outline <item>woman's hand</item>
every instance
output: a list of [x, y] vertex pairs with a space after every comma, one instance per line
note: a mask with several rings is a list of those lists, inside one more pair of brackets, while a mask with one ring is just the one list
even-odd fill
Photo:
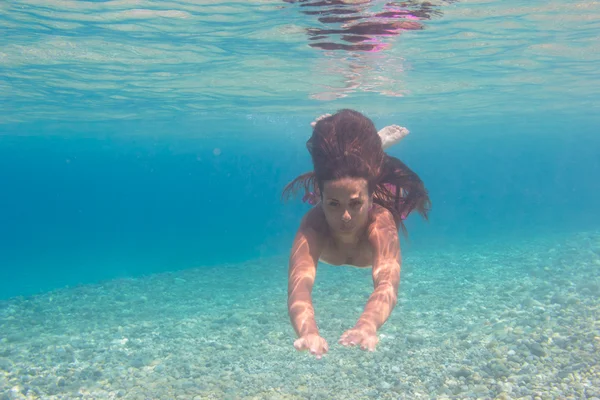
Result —
[[299, 338], [294, 342], [294, 346], [298, 351], [302, 351], [307, 350], [319, 360], [328, 350], [328, 344], [324, 338], [317, 334], [308, 334]]
[[374, 351], [376, 346], [378, 342], [378, 338], [376, 332], [372, 329], [365, 327], [355, 327], [348, 330], [340, 337], [339, 343], [344, 346], [360, 346], [362, 350]]

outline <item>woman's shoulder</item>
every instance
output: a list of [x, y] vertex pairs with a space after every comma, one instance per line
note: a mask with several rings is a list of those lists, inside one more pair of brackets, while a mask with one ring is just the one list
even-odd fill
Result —
[[301, 227], [306, 229], [310, 229], [319, 234], [323, 235], [327, 235], [329, 231], [325, 215], [320, 205], [319, 204], [307, 211], [302, 220]]
[[369, 223], [367, 230], [369, 236], [372, 234], [374, 229], [380, 229], [384, 228], [397, 230], [398, 228], [393, 215], [392, 212], [385, 207], [378, 204], [373, 204], [370, 214]]
[[385, 207], [379, 204], [373, 203], [373, 205], [370, 212], [371, 219], [371, 223], [378, 219], [387, 218], [392, 218], [393, 220], [393, 216], [392, 212]]

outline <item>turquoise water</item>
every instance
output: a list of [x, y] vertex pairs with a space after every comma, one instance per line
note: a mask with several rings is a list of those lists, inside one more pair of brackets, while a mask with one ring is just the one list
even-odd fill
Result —
[[[34, 0], [0, 3], [0, 398], [446, 398], [600, 398], [600, 300], [600, 91], [600, 5], [595, 2], [529, 2], [468, 1], [432, 3], [332, 5], [276, 1], [226, 2], [48, 1]], [[364, 112], [380, 128], [393, 123], [408, 127], [411, 135], [388, 151], [417, 171], [431, 194], [432, 210], [429, 223], [412, 216], [407, 221], [409, 236], [402, 239], [403, 263], [400, 303], [380, 332], [379, 350], [371, 354], [334, 345], [343, 331], [353, 325], [371, 290], [370, 271], [320, 266], [314, 294], [317, 320], [332, 349], [322, 361], [295, 352], [286, 307], [287, 256], [300, 218], [309, 208], [299, 200], [282, 203], [280, 190], [295, 176], [312, 168], [305, 146], [314, 117], [346, 107]], [[412, 22], [390, 35], [371, 34], [361, 42], [344, 41], [346, 24], [325, 19], [342, 16], [383, 23]], [[404, 17], [371, 17], [395, 7], [404, 11]]]

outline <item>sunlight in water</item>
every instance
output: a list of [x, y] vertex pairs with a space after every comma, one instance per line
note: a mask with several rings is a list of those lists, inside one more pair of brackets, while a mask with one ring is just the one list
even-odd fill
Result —
[[[420, 3], [338, 2], [341, 4], [294, 1], [234, 2], [226, 4], [184, 1], [156, 2], [143, 5], [135, 1], [86, 2], [29, 0], [3, 3], [0, 18], [4, 31], [0, 40], [0, 69], [5, 78], [0, 84], [1, 122], [36, 120], [96, 120], [120, 118], [169, 117], [179, 112], [196, 117], [227, 108], [242, 114], [318, 112], [324, 108], [360, 105], [365, 113], [389, 114], [400, 108], [407, 115], [421, 113], [424, 108], [434, 112], [498, 115], [525, 110], [534, 102], [567, 113], [577, 109], [598, 107], [598, 97], [594, 89], [600, 85], [594, 66], [600, 62], [600, 4], [596, 2], [552, 2], [542, 5], [479, 1]], [[371, 101], [364, 101], [372, 94], [383, 95]]]

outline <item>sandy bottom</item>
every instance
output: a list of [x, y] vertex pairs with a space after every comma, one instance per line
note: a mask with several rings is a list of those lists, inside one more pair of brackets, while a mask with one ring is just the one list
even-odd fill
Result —
[[0, 303], [0, 400], [33, 398], [54, 399], [345, 399], [491, 398], [554, 399], [600, 398], [600, 233], [582, 233], [568, 237], [539, 239], [517, 244], [498, 243], [477, 247], [408, 254], [404, 256], [400, 301], [381, 333], [377, 352], [370, 353], [336, 344], [341, 334], [355, 323], [372, 288], [369, 270], [320, 266], [313, 296], [321, 333], [330, 343], [330, 351], [321, 361], [293, 350], [293, 332], [286, 313], [286, 257], [259, 260], [240, 265], [202, 268], [65, 289], [28, 298], [16, 298]]

